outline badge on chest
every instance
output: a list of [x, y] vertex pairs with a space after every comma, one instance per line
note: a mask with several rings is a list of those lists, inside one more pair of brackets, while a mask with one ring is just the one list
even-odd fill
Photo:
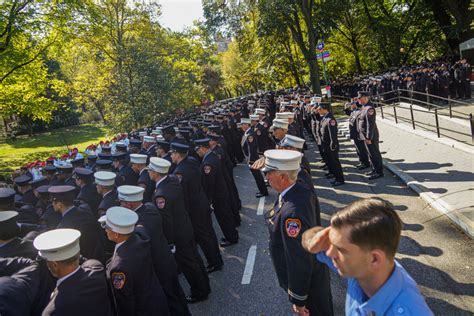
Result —
[[294, 238], [298, 237], [299, 234], [301, 230], [301, 220], [294, 218], [289, 218], [285, 220], [285, 226], [286, 232], [288, 236]]

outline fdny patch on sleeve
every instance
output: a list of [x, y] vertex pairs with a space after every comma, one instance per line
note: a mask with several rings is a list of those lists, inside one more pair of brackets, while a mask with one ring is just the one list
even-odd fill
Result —
[[205, 165], [203, 168], [205, 174], [210, 174], [212, 170], [212, 167], [208, 165]]
[[165, 198], [161, 197], [157, 197], [155, 201], [156, 204], [159, 209], [163, 209], [165, 206], [166, 202]]
[[374, 115], [375, 111], [373, 108], [371, 108], [368, 110], [368, 114], [370, 115]]
[[293, 218], [289, 218], [285, 220], [285, 226], [287, 234], [289, 237], [296, 238], [299, 234], [301, 230], [301, 222], [299, 219]]
[[176, 175], [179, 181], [181, 182], [182, 180], [182, 174], [176, 173]]
[[249, 143], [252, 143], [254, 139], [252, 135], [251, 137], [250, 134], [247, 139]]
[[331, 126], [335, 126], [336, 125], [336, 121], [337, 120], [334, 119], [330, 120], [330, 124]]
[[122, 289], [124, 287], [126, 278], [125, 273], [121, 272], [113, 272], [111, 277], [112, 281], [113, 287], [118, 290]]
[[262, 134], [260, 130], [258, 129], [257, 128], [256, 133], [259, 137], [261, 134]]

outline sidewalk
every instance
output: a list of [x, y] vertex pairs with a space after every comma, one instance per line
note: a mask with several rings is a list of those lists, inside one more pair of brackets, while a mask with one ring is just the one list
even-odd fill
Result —
[[[381, 140], [380, 146], [385, 166], [403, 180], [406, 184], [420, 195], [429, 205], [440, 213], [433, 212], [432, 218], [445, 215], [450, 219], [470, 236], [474, 237], [474, 157], [471, 153], [451, 147], [435, 140], [436, 134], [432, 135], [432, 139], [415, 134], [406, 129], [402, 129], [393, 125], [393, 122], [379, 118], [377, 122]], [[341, 132], [346, 134], [343, 128], [347, 126], [347, 122], [341, 122]]]

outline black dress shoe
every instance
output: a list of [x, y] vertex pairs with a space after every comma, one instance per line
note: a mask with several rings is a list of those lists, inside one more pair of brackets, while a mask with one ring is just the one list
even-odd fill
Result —
[[192, 295], [187, 295], [185, 298], [188, 304], [192, 304], [204, 301], [208, 299], [208, 296], [197, 297]]
[[325, 176], [326, 179], [329, 179], [334, 178], [334, 175], [330, 173], [326, 173]]
[[220, 244], [221, 247], [227, 247], [238, 243], [238, 241], [237, 240], [233, 241], [231, 241], [227, 239], [223, 238]]
[[384, 176], [383, 174], [375, 173], [369, 176], [369, 180], [372, 180], [380, 178]]
[[359, 170], [363, 170], [368, 168], [370, 166], [362, 164], [355, 167]]
[[259, 192], [257, 193], [256, 194], [256, 198], [260, 198], [266, 196], [268, 196], [268, 193], [264, 194]]
[[335, 181], [331, 182], [331, 185], [334, 187], [339, 186], [345, 184], [345, 182], [343, 181]]
[[324, 170], [328, 170], [328, 167], [325, 165], [320, 169]]
[[210, 266], [212, 265], [207, 266], [206, 269], [207, 273], [209, 274], [213, 272], [222, 270], [223, 268], [223, 264], [219, 264], [221, 265], [216, 265]]
[[370, 176], [374, 174], [375, 174], [375, 170], [374, 172], [373, 170], [364, 174], [367, 176]]

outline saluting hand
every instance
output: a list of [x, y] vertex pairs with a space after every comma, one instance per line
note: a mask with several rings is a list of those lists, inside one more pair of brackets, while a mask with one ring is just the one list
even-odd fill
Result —
[[265, 165], [265, 157], [261, 157], [252, 164], [251, 169], [259, 170], [262, 169]]
[[301, 316], [309, 316], [310, 314], [309, 310], [304, 306], [298, 306], [294, 304], [293, 305], [293, 312], [298, 315]]
[[313, 254], [319, 253], [319, 252], [328, 250], [330, 246], [329, 234], [331, 227], [324, 228], [319, 226], [310, 229], [305, 232], [302, 236], [302, 245], [305, 250]]

